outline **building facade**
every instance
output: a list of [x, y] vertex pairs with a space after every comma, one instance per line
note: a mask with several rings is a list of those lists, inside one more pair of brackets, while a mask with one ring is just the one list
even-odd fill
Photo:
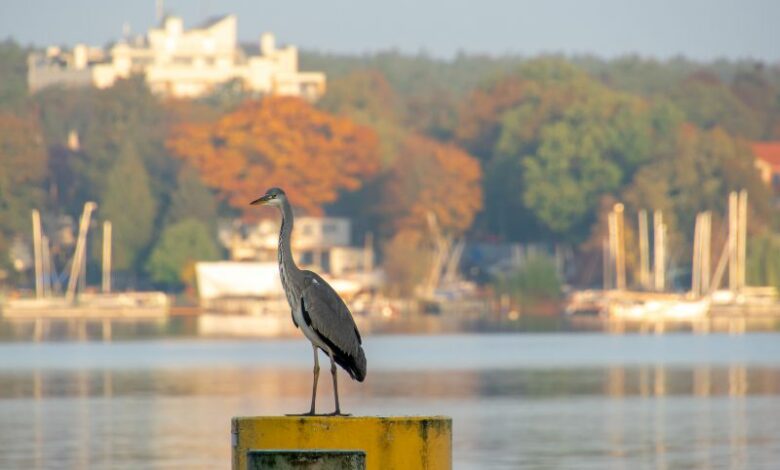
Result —
[[[312, 217], [302, 216], [296, 218], [292, 236], [291, 248], [297, 264], [304, 269], [310, 269], [335, 276], [343, 276], [352, 274], [369, 272], [374, 269], [374, 252], [371, 246], [357, 247], [352, 245], [351, 234], [351, 224], [349, 219], [332, 217]], [[279, 220], [265, 219], [256, 224], [244, 224], [238, 221], [234, 226], [220, 228], [220, 239], [223, 245], [227, 247], [232, 261], [276, 262], [277, 257], [279, 230]]]
[[237, 42], [237, 21], [235, 15], [227, 15], [207, 21], [197, 28], [185, 30], [182, 19], [174, 16], [165, 17], [160, 26], [149, 30], [145, 36], [121, 40], [107, 49], [77, 45], [70, 51], [51, 46], [43, 53], [32, 53], [28, 59], [28, 82], [30, 91], [34, 92], [51, 85], [110, 87], [118, 80], [136, 74], [143, 75], [151, 91], [160, 95], [182, 98], [199, 97], [210, 93], [219, 87], [232, 83], [239, 84], [244, 91], [262, 94], [297, 96], [313, 101], [319, 98], [325, 91], [325, 74], [318, 72], [299, 72], [298, 67], [298, 52], [295, 46], [277, 47], [273, 34], [263, 33], [256, 47], [240, 48]]

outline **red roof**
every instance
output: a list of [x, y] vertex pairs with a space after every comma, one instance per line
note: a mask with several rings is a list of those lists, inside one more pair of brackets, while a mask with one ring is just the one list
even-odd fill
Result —
[[780, 168], [780, 141], [772, 141], [770, 142], [755, 142], [751, 145], [756, 158], [757, 158], [767, 163], [775, 169]]

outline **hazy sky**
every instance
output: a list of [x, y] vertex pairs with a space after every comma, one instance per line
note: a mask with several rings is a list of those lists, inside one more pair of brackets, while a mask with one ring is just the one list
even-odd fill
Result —
[[[406, 52], [426, 51], [434, 55], [448, 57], [460, 50], [472, 52], [536, 54], [542, 52], [591, 53], [607, 57], [630, 53], [663, 58], [680, 54], [702, 60], [721, 58], [751, 58], [780, 63], [780, 0], [359, 0], [166, 0], [165, 10], [185, 17], [185, 27], [194, 25], [209, 16], [225, 13], [238, 14], [239, 36], [243, 41], [255, 41], [262, 31], [274, 31], [279, 42], [295, 44], [302, 48], [339, 52], [362, 52], [396, 48]], [[9, 36], [23, 43], [36, 45], [85, 43], [101, 45], [118, 38], [126, 22], [136, 34], [155, 24], [155, 0], [0, 0], [0, 38]]]

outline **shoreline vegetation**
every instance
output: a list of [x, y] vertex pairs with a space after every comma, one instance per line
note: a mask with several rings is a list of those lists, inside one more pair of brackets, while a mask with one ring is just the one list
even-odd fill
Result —
[[[111, 220], [114, 234], [114, 287], [117, 291], [159, 289], [195, 301], [194, 261], [227, 257], [217, 237], [218, 220], [251, 220], [245, 203], [271, 179], [288, 182], [302, 213], [352, 218], [355, 243], [371, 242], [385, 276], [384, 296], [415, 298], [437, 255], [428, 220], [433, 213], [441, 236], [470, 243], [532, 245], [548, 255], [567, 252], [566, 265], [549, 271], [551, 260], [496, 271], [482, 259], [461, 262], [460, 275], [477, 286], [482, 297], [506, 303], [505, 313], [561, 300], [564, 290], [598, 285], [602, 279], [601, 250], [608, 214], [616, 202], [624, 203], [627, 215], [641, 210], [663, 210], [668, 242], [670, 285], [678, 291], [689, 276], [695, 216], [699, 211], [712, 210], [714, 242], [722, 242], [727, 191], [746, 189], [750, 194], [746, 278], [754, 285], [780, 285], [780, 243], [776, 234], [779, 222], [774, 187], [763, 182], [755, 165], [753, 142], [780, 140], [780, 66], [747, 60], [701, 63], [680, 58], [662, 61], [634, 56], [605, 60], [587, 56], [497, 57], [461, 54], [449, 60], [387, 52], [353, 56], [301, 51], [301, 67], [326, 73], [328, 92], [316, 104], [289, 98], [253, 96], [230, 84], [199, 100], [172, 100], [152, 95], [138, 76], [106, 90], [49, 88], [30, 96], [26, 87], [26, 48], [6, 39], [0, 46], [0, 253], [0, 289], [10, 295], [34, 285], [26, 254], [31, 236], [30, 210], [39, 209], [52, 246], [51, 263], [63, 274], [73, 247], [68, 234], [86, 201], [97, 201], [96, 224]], [[97, 229], [88, 244], [86, 285], [99, 285], [101, 239]], [[637, 253], [627, 252], [625, 261], [629, 286], [639, 281]], [[628, 244], [638, 235], [630, 221], [624, 233]]]

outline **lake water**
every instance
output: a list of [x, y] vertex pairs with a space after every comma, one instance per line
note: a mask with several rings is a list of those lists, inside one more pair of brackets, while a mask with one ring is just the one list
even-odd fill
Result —
[[[365, 338], [370, 373], [364, 384], [352, 383], [344, 373], [339, 378], [343, 410], [356, 414], [443, 414], [453, 417], [455, 469], [573, 468], [580, 469], [780, 469], [780, 334], [719, 335], [611, 336], [596, 334], [521, 334], [517, 335], [385, 336]], [[167, 340], [105, 343], [0, 343], [0, 469], [80, 468], [110, 469], [226, 469], [230, 467], [230, 417], [237, 415], [283, 414], [307, 410], [311, 381], [311, 347], [302, 341], [231, 341]], [[322, 373], [317, 411], [328, 412], [334, 408], [329, 375]]]

